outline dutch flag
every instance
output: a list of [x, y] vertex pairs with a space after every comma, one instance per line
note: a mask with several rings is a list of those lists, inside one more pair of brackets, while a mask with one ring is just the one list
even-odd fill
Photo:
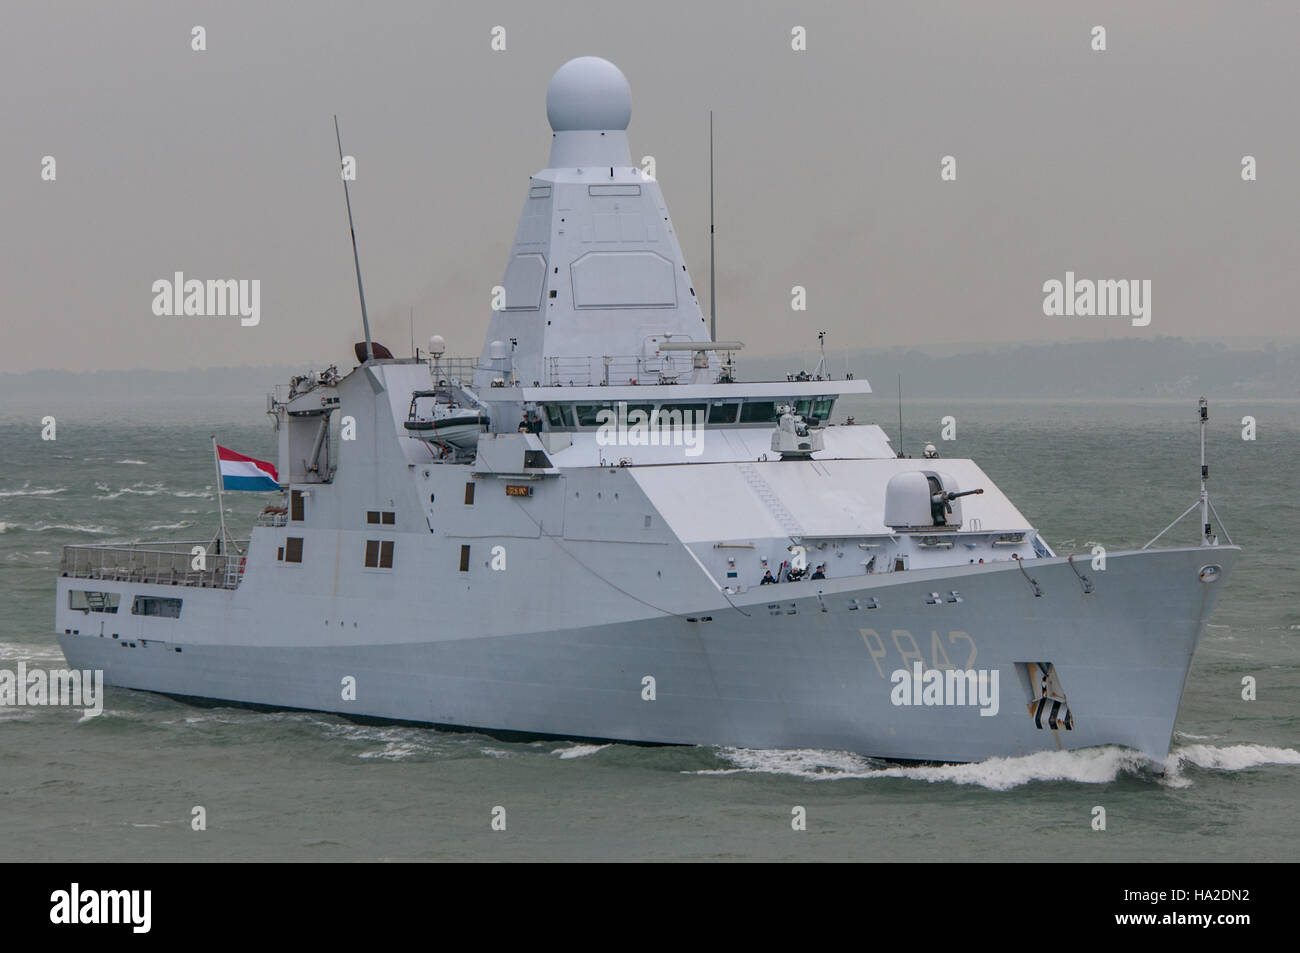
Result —
[[223, 490], [237, 491], [279, 491], [280, 487], [276, 468], [270, 463], [246, 456], [224, 447], [218, 446], [217, 451]]

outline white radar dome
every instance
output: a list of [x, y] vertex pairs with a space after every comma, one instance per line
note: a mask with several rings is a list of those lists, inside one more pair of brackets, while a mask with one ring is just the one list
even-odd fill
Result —
[[553, 131], [626, 130], [630, 120], [631, 106], [630, 86], [624, 74], [613, 63], [598, 57], [586, 56], [573, 59], [561, 66], [552, 77], [547, 90], [547, 116]]

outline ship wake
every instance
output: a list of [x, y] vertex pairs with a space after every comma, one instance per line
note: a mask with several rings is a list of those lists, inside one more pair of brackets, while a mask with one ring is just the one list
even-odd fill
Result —
[[1263, 745], [1245, 744], [1218, 746], [1195, 744], [1175, 748], [1162, 765], [1131, 749], [1109, 746], [1071, 751], [1038, 752], [1018, 757], [992, 758], [982, 762], [959, 764], [898, 765], [846, 752], [808, 750], [717, 749], [717, 754], [729, 767], [684, 772], [703, 775], [762, 774], [783, 775], [818, 781], [897, 779], [976, 786], [1002, 792], [1034, 782], [1110, 783], [1126, 776], [1146, 778], [1173, 789], [1192, 786], [1187, 768], [1231, 773], [1270, 765], [1300, 765], [1300, 751]]

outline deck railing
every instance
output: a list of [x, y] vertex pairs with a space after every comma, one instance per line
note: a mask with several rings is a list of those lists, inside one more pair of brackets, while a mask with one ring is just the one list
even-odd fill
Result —
[[[147, 542], [106, 546], [102, 545], [83, 545], [63, 546], [60, 575], [67, 577], [110, 580], [167, 585], [232, 589], [237, 588], [243, 576], [248, 540], [234, 540], [235, 552], [218, 554], [207, 551], [211, 541]], [[201, 561], [193, 551], [196, 546], [203, 550]]]
[[546, 357], [545, 362], [545, 386], [581, 386], [669, 383], [690, 379], [692, 371], [692, 359], [688, 352], [668, 352], [656, 357], [614, 356]]

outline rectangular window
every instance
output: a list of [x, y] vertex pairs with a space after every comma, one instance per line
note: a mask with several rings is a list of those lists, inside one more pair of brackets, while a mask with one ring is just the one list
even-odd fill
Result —
[[380, 524], [380, 511], [367, 511], [367, 524], [377, 525]]
[[135, 596], [132, 608], [132, 614], [136, 615], [166, 618], [179, 618], [181, 613], [182, 599], [174, 598]]
[[390, 540], [368, 540], [366, 544], [365, 557], [365, 568], [391, 569], [393, 565], [394, 541]]
[[658, 409], [657, 426], [663, 428], [693, 427], [697, 421], [703, 424], [707, 405], [703, 403], [684, 403], [680, 404], [662, 404]]
[[609, 403], [602, 404], [579, 404], [575, 406], [578, 427], [593, 427], [598, 426], [600, 422], [597, 418], [601, 411], [612, 409]]
[[544, 412], [550, 425], [551, 429], [570, 428], [574, 427], [574, 419], [572, 407], [568, 405], [554, 404], [546, 404], [544, 408]]
[[117, 613], [120, 602], [120, 594], [110, 592], [69, 590], [69, 609], [87, 612]]
[[395, 511], [367, 511], [367, 525], [395, 525]]
[[383, 511], [381, 514], [381, 522], [385, 525], [395, 525], [395, 511]]
[[277, 552], [277, 560], [283, 561], [284, 557], [284, 546], [279, 546]]
[[291, 499], [291, 520], [296, 521], [305, 521], [305, 497], [303, 492], [298, 490], [292, 490], [290, 495]]
[[302, 563], [303, 543], [303, 538], [297, 537], [289, 537], [285, 539], [284, 558], [284, 562]]
[[778, 402], [770, 401], [756, 401], [746, 400], [741, 409], [740, 423], [775, 423], [778, 418], [776, 410]]
[[739, 401], [713, 401], [710, 408], [709, 419], [709, 424], [732, 424], [736, 422], [740, 405]]
[[467, 505], [471, 505], [474, 503], [475, 485], [472, 481], [466, 484], [465, 489], [464, 503]]
[[459, 571], [464, 572], [468, 572], [469, 568], [470, 552], [470, 545], [462, 545], [460, 551], [460, 558]]

